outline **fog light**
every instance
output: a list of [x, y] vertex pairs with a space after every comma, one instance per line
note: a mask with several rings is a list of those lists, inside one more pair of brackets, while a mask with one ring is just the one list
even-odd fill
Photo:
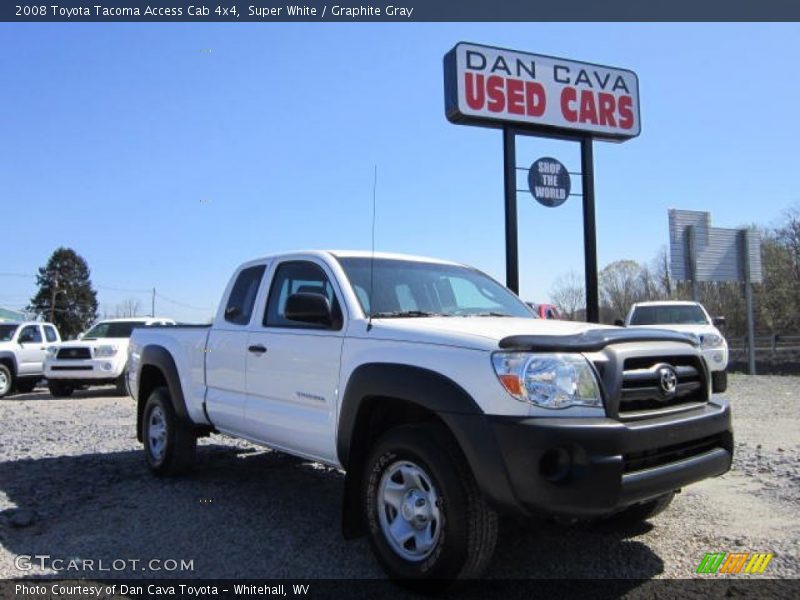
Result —
[[723, 359], [723, 354], [719, 352], [715, 353], [714, 353], [713, 357], [714, 361], [718, 363], [722, 363]]
[[112, 364], [107, 362], [105, 363], [103, 363], [101, 368], [105, 371], [110, 371], [112, 368]]
[[566, 478], [569, 473], [572, 462], [570, 454], [565, 448], [554, 448], [545, 452], [540, 460], [540, 472], [543, 478], [552, 482], [557, 482]]

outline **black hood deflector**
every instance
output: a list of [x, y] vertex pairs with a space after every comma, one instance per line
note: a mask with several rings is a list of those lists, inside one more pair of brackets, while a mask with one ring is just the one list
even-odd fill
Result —
[[611, 344], [635, 342], [678, 342], [698, 346], [697, 340], [689, 334], [665, 330], [637, 328], [633, 329], [619, 328], [608, 328], [591, 330], [578, 334], [560, 336], [556, 335], [515, 335], [506, 337], [500, 340], [499, 347], [503, 349], [539, 352], [592, 352], [599, 351]]

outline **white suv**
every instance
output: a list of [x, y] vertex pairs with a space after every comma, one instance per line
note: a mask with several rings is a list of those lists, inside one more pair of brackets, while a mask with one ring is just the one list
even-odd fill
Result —
[[43, 376], [43, 367], [48, 345], [60, 342], [60, 336], [56, 327], [52, 323], [34, 322], [26, 322], [16, 323], [0, 322], [0, 398], [10, 394], [15, 390], [21, 393], [31, 392], [36, 384]]
[[76, 387], [115, 384], [119, 393], [126, 393], [125, 376], [129, 338], [135, 328], [158, 325], [162, 326], [176, 324], [172, 319], [146, 317], [104, 320], [99, 322], [76, 341], [65, 342], [56, 346], [50, 347], [44, 365], [44, 371], [51, 394], [56, 397], [70, 396]]
[[699, 341], [702, 353], [711, 374], [714, 393], [723, 393], [727, 387], [728, 346], [724, 337], [715, 325], [723, 322], [722, 317], [712, 318], [700, 303], [689, 301], [656, 301], [636, 303], [632, 306], [625, 321], [626, 327], [641, 327], [666, 329], [691, 334]]

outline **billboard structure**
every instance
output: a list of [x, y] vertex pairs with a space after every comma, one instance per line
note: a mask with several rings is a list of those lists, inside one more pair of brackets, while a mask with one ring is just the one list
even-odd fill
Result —
[[746, 303], [749, 374], [756, 374], [755, 361], [752, 284], [762, 282], [761, 240], [758, 231], [748, 229], [712, 228], [710, 212], [669, 209], [670, 268], [672, 277], [679, 281], [690, 281], [692, 285], [692, 296], [695, 301], [699, 300], [698, 282], [738, 282], [743, 284]]
[[[594, 186], [593, 140], [621, 142], [638, 136], [641, 130], [638, 76], [630, 70], [477, 44], [460, 42], [444, 56], [445, 117], [452, 123], [501, 129], [503, 134], [506, 258], [506, 286], [519, 293], [518, 239], [517, 222], [516, 135], [546, 137], [581, 143], [581, 194], [575, 194], [582, 196], [587, 320], [599, 323], [599, 305]], [[555, 182], [535, 181], [531, 188], [534, 197], [545, 206], [555, 207], [567, 188], [564, 178]], [[536, 189], [543, 192], [539, 198]]]

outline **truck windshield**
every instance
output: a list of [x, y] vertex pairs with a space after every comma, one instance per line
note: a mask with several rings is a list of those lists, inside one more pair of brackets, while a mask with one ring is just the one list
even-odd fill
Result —
[[630, 322], [631, 325], [652, 325], [665, 324], [708, 325], [708, 320], [703, 310], [698, 305], [660, 305], [658, 306], [640, 306], [635, 309]]
[[11, 341], [18, 326], [19, 325], [5, 324], [0, 324], [0, 342]]
[[82, 339], [87, 340], [102, 338], [129, 338], [134, 328], [144, 327], [146, 323], [138, 321], [116, 321], [112, 322], [103, 322], [99, 323], [89, 330]]
[[[462, 266], [393, 259], [375, 259], [372, 266], [370, 257], [348, 257], [339, 259], [365, 314], [376, 317], [477, 316], [498, 316], [534, 318], [530, 309], [510, 291], [486, 275], [476, 270]], [[370, 286], [371, 270], [373, 279]]]

